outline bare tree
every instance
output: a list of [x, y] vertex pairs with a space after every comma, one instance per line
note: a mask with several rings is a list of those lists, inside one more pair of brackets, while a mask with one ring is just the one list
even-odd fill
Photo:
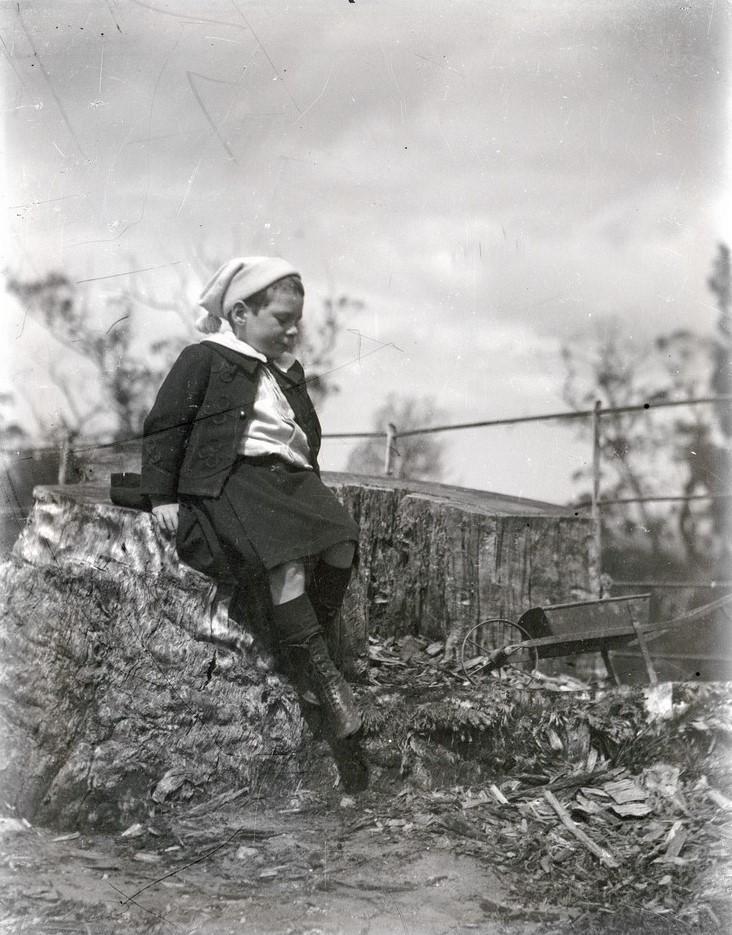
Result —
[[[715, 486], [729, 489], [729, 483], [732, 478], [732, 401], [728, 398], [732, 393], [732, 276], [729, 247], [722, 242], [718, 248], [708, 286], [715, 297], [719, 313], [713, 351], [713, 366], [711, 389], [721, 399], [716, 408], [716, 418], [721, 437], [716, 445], [717, 453], [710, 461], [706, 476]], [[720, 501], [713, 513], [713, 519], [717, 536], [722, 544], [717, 556], [717, 577], [724, 578], [732, 567], [732, 501], [728, 499]]]
[[[723, 450], [715, 443], [710, 410], [706, 405], [681, 409], [653, 409], [653, 403], [708, 395], [714, 347], [714, 341], [687, 330], [679, 330], [642, 343], [627, 338], [615, 322], [591, 339], [576, 340], [562, 348], [566, 372], [564, 397], [574, 409], [588, 409], [598, 398], [606, 409], [647, 404], [647, 410], [606, 414], [602, 416], [600, 440], [602, 497], [611, 498], [708, 494], [718, 491]], [[602, 510], [609, 552], [627, 549], [642, 536], [659, 564], [681, 550], [687, 569], [708, 567], [710, 557], [719, 546], [715, 539], [710, 501], [686, 502], [658, 505], [643, 503], [611, 505]], [[589, 481], [589, 466], [575, 473], [575, 479]], [[578, 430], [586, 435], [591, 430], [586, 423]]]
[[55, 441], [67, 440], [71, 437], [88, 436], [109, 425], [114, 440], [131, 438], [139, 433], [152, 388], [152, 374], [134, 346], [133, 309], [125, 296], [110, 301], [109, 316], [115, 321], [105, 330], [94, 326], [89, 292], [76, 289], [64, 274], [50, 273], [44, 279], [28, 282], [10, 278], [7, 288], [53, 335], [63, 346], [88, 360], [95, 372], [95, 385], [93, 389], [75, 379], [75, 375], [57, 364], [51, 366], [50, 376], [66, 405], [60, 416], [60, 427], [53, 427], [34, 409], [34, 415], [44, 435]]
[[[413, 435], [405, 437], [397, 437], [393, 461], [394, 465], [393, 476], [400, 478], [440, 480], [444, 473], [444, 443], [432, 435]], [[390, 394], [383, 405], [375, 413], [373, 423], [375, 431], [384, 431], [390, 422], [396, 427], [398, 433], [431, 426], [444, 419], [444, 414], [436, 408], [433, 399], [426, 397], [400, 396], [396, 394]], [[347, 464], [347, 470], [367, 474], [382, 474], [384, 465], [384, 441], [379, 438], [369, 438], [357, 445], [350, 454]]]

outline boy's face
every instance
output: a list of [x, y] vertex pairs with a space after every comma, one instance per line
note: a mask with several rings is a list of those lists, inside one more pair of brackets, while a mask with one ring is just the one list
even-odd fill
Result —
[[288, 294], [275, 295], [271, 301], [256, 313], [248, 309], [243, 313], [233, 316], [236, 324], [235, 330], [236, 336], [270, 358], [276, 358], [287, 352], [292, 351], [297, 335], [303, 311], [303, 298]]

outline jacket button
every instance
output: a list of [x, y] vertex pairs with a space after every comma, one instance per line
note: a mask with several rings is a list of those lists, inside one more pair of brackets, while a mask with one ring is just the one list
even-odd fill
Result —
[[243, 419], [246, 417], [246, 411], [244, 410], [240, 410], [239, 412], [239, 416], [242, 420]]

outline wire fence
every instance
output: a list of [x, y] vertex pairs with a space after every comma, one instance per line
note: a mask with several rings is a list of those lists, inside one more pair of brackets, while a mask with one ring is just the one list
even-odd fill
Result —
[[[608, 416], [628, 413], [647, 412], [678, 407], [732, 403], [732, 394], [640, 403], [617, 407], [603, 407], [599, 400], [592, 409], [562, 411], [531, 415], [427, 426], [400, 431], [396, 425], [389, 423], [383, 431], [324, 433], [323, 439], [384, 439], [383, 474], [389, 477], [393, 474], [399, 439], [417, 436], [480, 428], [488, 428], [532, 423], [592, 420], [592, 493], [590, 498], [577, 502], [575, 506], [589, 508], [594, 521], [596, 555], [600, 556], [602, 547], [602, 531], [601, 515], [604, 507], [637, 503], [684, 502], [699, 501], [726, 501], [732, 499], [732, 493], [727, 492], [681, 495], [677, 494], [603, 498], [601, 494], [601, 453], [602, 419]], [[732, 581], [667, 582], [615, 581], [616, 585], [675, 589], [686, 587], [711, 589], [732, 587]], [[93, 445], [66, 444], [75, 454], [123, 447], [128, 444], [139, 444], [140, 438], [131, 438], [126, 440]]]
[[[579, 501], [575, 506], [590, 507], [594, 521], [595, 548], [598, 556], [602, 554], [602, 527], [601, 516], [603, 507], [636, 503], [659, 503], [703, 501], [713, 502], [731, 500], [731, 492], [712, 492], [701, 494], [678, 495], [677, 494], [602, 498], [601, 493], [601, 457], [602, 419], [607, 416], [697, 405], [718, 405], [732, 402], [732, 395], [719, 395], [641, 403], [616, 407], [603, 407], [599, 399], [592, 409], [564, 411], [551, 413], [430, 426], [399, 431], [397, 426], [390, 422], [383, 432], [339, 433], [324, 434], [324, 438], [343, 439], [384, 438], [384, 475], [389, 476], [393, 474], [394, 456], [398, 454], [398, 439], [461, 430], [507, 426], [529, 423], [586, 419], [592, 419], [592, 496], [588, 499]], [[665, 582], [615, 581], [615, 585], [628, 587], [681, 588], [732, 588], [732, 581], [680, 582]]]

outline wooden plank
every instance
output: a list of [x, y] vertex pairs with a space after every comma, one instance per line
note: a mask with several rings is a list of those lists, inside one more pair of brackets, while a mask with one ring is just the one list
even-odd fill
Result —
[[654, 666], [639, 623], [633, 611], [632, 607], [628, 607], [628, 613], [631, 619], [632, 624], [636, 634], [638, 645], [642, 655], [648, 676], [650, 685], [656, 685], [658, 681]]
[[649, 614], [649, 603], [645, 597], [632, 596], [620, 601], [615, 600], [577, 603], [544, 608], [544, 612], [552, 633], [557, 636], [572, 635], [583, 636], [589, 631], [602, 627], [608, 632], [613, 630], [623, 632], [628, 630], [628, 609], [632, 607], [633, 615], [637, 621], [647, 622]]
[[595, 643], [598, 650], [602, 644], [610, 643], [616, 640], [626, 640], [635, 639], [637, 635], [635, 630], [632, 626], [627, 626], [621, 630], [604, 627], [594, 628], [589, 630], [562, 635], [547, 636], [523, 641], [512, 645], [524, 647], [534, 647], [538, 649], [553, 646], [561, 647], [571, 644], [584, 644]]
[[537, 650], [540, 659], [546, 659], [557, 658], [599, 652], [604, 648], [616, 651], [628, 645], [629, 636], [615, 635], [607, 638], [590, 640], [564, 640]]
[[651, 595], [650, 591], [642, 594], [624, 595], [607, 598], [557, 603], [543, 606], [544, 611], [548, 611], [563, 610], [568, 608], [591, 607], [610, 605], [637, 600], [650, 600]]

